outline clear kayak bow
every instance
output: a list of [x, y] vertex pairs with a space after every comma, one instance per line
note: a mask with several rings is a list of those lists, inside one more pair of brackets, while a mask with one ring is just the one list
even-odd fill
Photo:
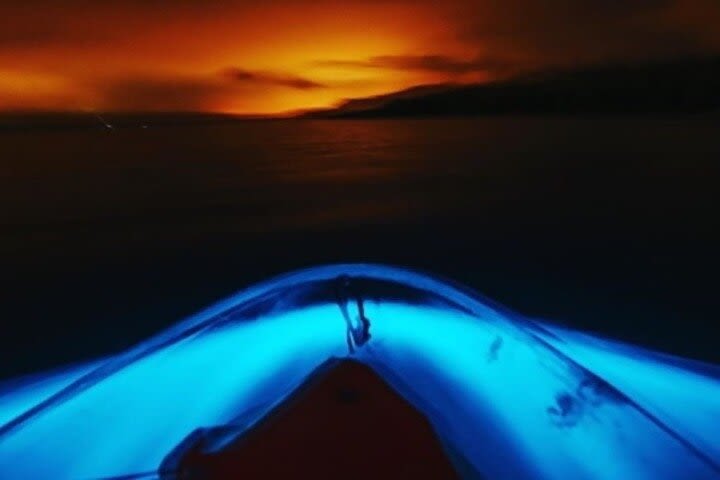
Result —
[[458, 285], [412, 270], [376, 265], [332, 265], [290, 273], [242, 291], [125, 352], [81, 365], [0, 384], [0, 478], [25, 479], [177, 478], [178, 460], [188, 446], [200, 443], [206, 451], [218, 451], [250, 429], [315, 372], [335, 359], [350, 358], [368, 365], [427, 418], [464, 477], [490, 479], [720, 479], [720, 367], [666, 355], [517, 315]]

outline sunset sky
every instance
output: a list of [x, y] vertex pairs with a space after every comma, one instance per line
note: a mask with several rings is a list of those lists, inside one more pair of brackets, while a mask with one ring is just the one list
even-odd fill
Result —
[[358, 1], [260, 0], [28, 0], [13, 2], [0, 0], [0, 110], [123, 111], [204, 111], [246, 113], [276, 113], [300, 109], [331, 106], [344, 99], [385, 93], [419, 84], [484, 81], [525, 71], [613, 62], [720, 53], [720, 2], [716, 0], [482, 0], [471, 1], [387, 0]]

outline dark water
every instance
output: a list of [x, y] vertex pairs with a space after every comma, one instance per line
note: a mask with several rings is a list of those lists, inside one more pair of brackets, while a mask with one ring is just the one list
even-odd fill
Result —
[[3, 278], [0, 343], [0, 378], [120, 350], [243, 286], [280, 272], [321, 263], [367, 261], [414, 266], [460, 280], [521, 313], [545, 317], [688, 356], [720, 362], [718, 305], [720, 144], [720, 120], [703, 118], [538, 118], [442, 119], [438, 120], [260, 121], [236, 124], [123, 129], [0, 133], [0, 271]]

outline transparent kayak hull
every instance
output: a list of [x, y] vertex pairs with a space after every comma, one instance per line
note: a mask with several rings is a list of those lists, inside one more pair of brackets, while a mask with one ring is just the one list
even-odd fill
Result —
[[366, 364], [427, 418], [463, 477], [491, 479], [720, 479], [720, 367], [666, 355], [514, 314], [462, 286], [425, 274], [399, 268], [374, 265], [332, 265], [290, 273], [244, 290], [125, 352], [80, 365], [0, 384], [0, 478], [44, 479], [143, 478], [173, 478], [184, 450], [201, 439], [205, 451], [221, 451], [278, 406], [314, 373], [336, 359], [350, 358]]

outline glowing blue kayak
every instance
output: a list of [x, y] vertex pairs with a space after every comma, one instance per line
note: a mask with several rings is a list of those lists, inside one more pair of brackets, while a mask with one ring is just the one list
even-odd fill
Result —
[[516, 315], [463, 287], [411, 270], [375, 265], [337, 265], [309, 269], [282, 276], [240, 292], [123, 353], [85, 364], [0, 384], [0, 478], [34, 479], [163, 478], [174, 473], [184, 447], [202, 437], [205, 450], [218, 451], [248, 430], [318, 370], [334, 359], [351, 358], [366, 364], [426, 416], [465, 477], [495, 479], [720, 479], [720, 368], [646, 350]]

